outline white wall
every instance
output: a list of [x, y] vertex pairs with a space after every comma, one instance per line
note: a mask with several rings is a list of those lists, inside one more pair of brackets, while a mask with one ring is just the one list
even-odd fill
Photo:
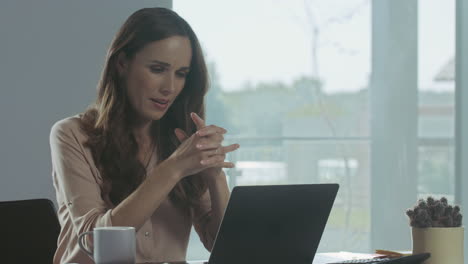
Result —
[[156, 1], [101, 0], [97, 1], [25, 0], [2, 0], [0, 4], [0, 151], [0, 201], [35, 198], [48, 198], [55, 201], [55, 195], [51, 179], [51, 167], [49, 141], [49, 131], [54, 122], [65, 117], [81, 112], [92, 102], [96, 94], [96, 86], [102, 67], [108, 46], [117, 30], [129, 15], [140, 8], [159, 6], [171, 8], [172, 0]]

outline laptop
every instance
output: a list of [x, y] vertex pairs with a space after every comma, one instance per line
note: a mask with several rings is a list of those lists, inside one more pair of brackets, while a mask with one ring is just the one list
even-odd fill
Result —
[[311, 264], [313, 260], [340, 185], [336, 184], [305, 184], [301, 185], [242, 186], [238, 186], [233, 189], [208, 262], [203, 262], [210, 264]]

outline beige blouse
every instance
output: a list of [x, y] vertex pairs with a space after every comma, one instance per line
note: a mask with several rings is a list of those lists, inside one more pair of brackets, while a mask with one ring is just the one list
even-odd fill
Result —
[[[113, 207], [109, 200], [109, 196], [102, 192], [103, 180], [93, 160], [90, 150], [83, 145], [87, 137], [81, 129], [79, 116], [74, 116], [58, 121], [51, 129], [50, 140], [53, 182], [58, 204], [58, 215], [61, 227], [57, 250], [54, 259], [54, 264], [71, 262], [83, 264], [93, 263], [92, 259], [79, 248], [77, 239], [79, 234], [92, 230], [96, 227], [112, 226], [111, 213]], [[181, 261], [185, 261], [190, 231], [193, 224], [205, 247], [210, 251], [216, 234], [210, 233], [207, 227], [211, 217], [211, 204], [208, 190], [200, 207], [184, 210], [177, 207], [167, 198], [136, 233], [136, 252], [137, 262], [146, 262]]]

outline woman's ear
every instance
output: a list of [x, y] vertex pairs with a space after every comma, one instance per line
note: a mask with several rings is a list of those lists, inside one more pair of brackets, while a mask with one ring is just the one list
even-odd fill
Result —
[[117, 69], [120, 75], [122, 76], [126, 75], [127, 69], [128, 71], [128, 66], [129, 64], [128, 59], [125, 53], [124, 52], [120, 52], [117, 57]]

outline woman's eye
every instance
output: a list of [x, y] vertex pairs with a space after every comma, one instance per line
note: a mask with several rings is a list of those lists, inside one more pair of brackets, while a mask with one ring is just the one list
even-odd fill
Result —
[[177, 72], [177, 76], [181, 78], [186, 78], [186, 77], [188, 73], [186, 72]]
[[150, 70], [155, 73], [160, 73], [164, 71], [164, 68], [162, 67], [150, 67]]

